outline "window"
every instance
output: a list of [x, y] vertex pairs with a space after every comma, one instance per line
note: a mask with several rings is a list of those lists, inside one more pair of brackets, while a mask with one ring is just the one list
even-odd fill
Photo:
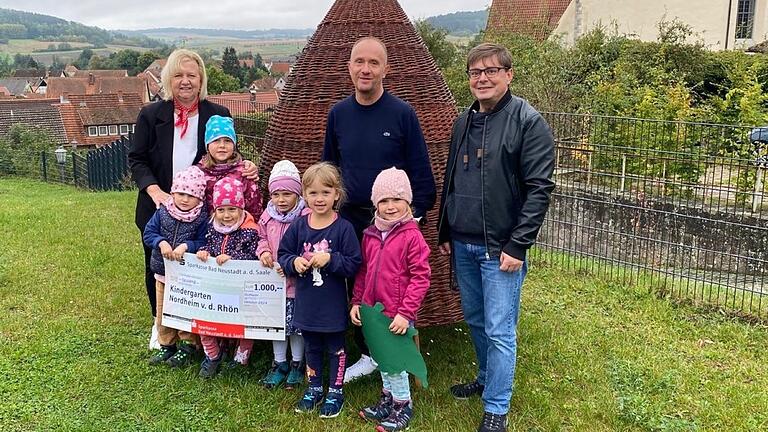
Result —
[[98, 128], [99, 132], [99, 136], [104, 136], [108, 135], [108, 127], [106, 126], [99, 126]]
[[94, 136], [98, 136], [98, 130], [96, 126], [92, 126], [88, 127], [88, 135], [94, 137]]
[[753, 30], [755, 7], [755, 0], [739, 0], [737, 7], [736, 24], [735, 33], [736, 39], [752, 39], [753, 35]]
[[120, 135], [126, 135], [130, 133], [129, 125], [120, 125]]
[[109, 135], [117, 135], [118, 133], [118, 129], [117, 125], [110, 125], [109, 128]]

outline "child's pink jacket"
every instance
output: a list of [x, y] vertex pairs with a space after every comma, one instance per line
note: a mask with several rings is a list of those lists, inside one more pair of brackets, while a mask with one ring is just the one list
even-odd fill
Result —
[[410, 221], [396, 227], [382, 240], [382, 233], [374, 226], [368, 227], [364, 232], [362, 246], [363, 262], [357, 275], [351, 304], [358, 305], [362, 303], [372, 306], [379, 302], [384, 305], [384, 314], [393, 319], [397, 313], [410, 321], [416, 321], [418, 311], [430, 285], [431, 269], [429, 263], [430, 250], [416, 222]]
[[[275, 263], [277, 263], [277, 253], [280, 241], [290, 225], [290, 223], [283, 223], [273, 218], [269, 215], [268, 210], [264, 210], [258, 222], [258, 229], [259, 239], [256, 253], [259, 258], [263, 252], [270, 252]], [[295, 282], [294, 278], [288, 277], [286, 280], [286, 298], [295, 298]], [[306, 208], [302, 211], [301, 216], [311, 212], [311, 209]]]

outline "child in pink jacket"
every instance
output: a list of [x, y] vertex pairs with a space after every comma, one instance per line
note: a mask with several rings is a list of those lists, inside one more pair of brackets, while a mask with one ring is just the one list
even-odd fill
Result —
[[[262, 264], [272, 269], [277, 262], [277, 253], [281, 239], [293, 220], [309, 211], [302, 197], [302, 186], [299, 172], [293, 163], [287, 160], [283, 160], [276, 163], [271, 172], [268, 186], [271, 199], [266, 209], [261, 215], [258, 224], [259, 240], [257, 254]], [[300, 330], [292, 325], [294, 312], [295, 284], [294, 278], [286, 278], [286, 334], [288, 341], [273, 341], [274, 360], [271, 370], [262, 381], [267, 388], [274, 388], [285, 382], [286, 389], [291, 389], [302, 383], [304, 374], [304, 345]], [[292, 362], [288, 363], [287, 354], [289, 341], [291, 349]]]
[[[392, 333], [403, 335], [415, 321], [417, 313], [429, 287], [431, 271], [428, 260], [430, 251], [411, 212], [412, 191], [406, 172], [393, 167], [383, 171], [377, 176], [372, 189], [372, 201], [376, 207], [374, 224], [364, 231], [362, 246], [363, 263], [356, 278], [350, 314], [353, 324], [361, 326], [359, 306], [362, 302], [371, 306], [378, 302], [384, 305], [384, 314], [393, 319], [389, 328]], [[383, 390], [378, 404], [363, 409], [358, 413], [364, 419], [378, 422], [377, 431], [398, 431], [407, 429], [413, 412], [407, 371], [391, 374], [381, 371]]]

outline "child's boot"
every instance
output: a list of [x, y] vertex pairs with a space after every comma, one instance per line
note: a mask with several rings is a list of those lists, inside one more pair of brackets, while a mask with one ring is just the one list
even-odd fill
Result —
[[330, 388], [326, 396], [324, 402], [320, 409], [320, 418], [334, 418], [338, 416], [342, 409], [344, 401], [344, 396], [341, 389], [336, 389]]
[[291, 368], [285, 382], [285, 390], [292, 390], [299, 385], [303, 383], [304, 375], [305, 371], [303, 362], [293, 361], [291, 364]]
[[323, 401], [323, 391], [322, 387], [312, 388], [314, 387], [309, 387], [305, 392], [301, 400], [299, 400], [295, 409], [295, 412], [300, 413], [306, 413], [314, 411], [319, 404]]
[[149, 359], [148, 363], [153, 366], [161, 364], [165, 362], [173, 356], [177, 351], [177, 347], [174, 345], [162, 345], [159, 351]]
[[287, 361], [279, 362], [275, 362], [273, 361], [271, 370], [265, 377], [262, 381], [265, 387], [270, 389], [278, 386], [283, 383], [290, 371], [290, 366]]
[[206, 379], [215, 377], [217, 375], [219, 366], [222, 361], [222, 357], [221, 353], [217, 359], [211, 359], [206, 356], [206, 357], [201, 366], [199, 373], [199, 377]]
[[393, 407], [393, 399], [390, 392], [382, 391], [380, 398], [377, 404], [372, 406], [366, 407], [359, 411], [359, 416], [365, 420], [379, 422], [388, 418], [392, 411]]
[[180, 367], [184, 367], [193, 364], [195, 361], [195, 354], [197, 350], [197, 347], [189, 343], [185, 342], [181, 342], [180, 346], [173, 356], [169, 358], [166, 362], [168, 365], [175, 368]]
[[411, 401], [404, 401], [402, 402], [394, 401], [392, 410], [390, 414], [386, 419], [382, 420], [376, 428], [377, 432], [385, 432], [402, 431], [408, 429], [413, 412], [412, 408]]

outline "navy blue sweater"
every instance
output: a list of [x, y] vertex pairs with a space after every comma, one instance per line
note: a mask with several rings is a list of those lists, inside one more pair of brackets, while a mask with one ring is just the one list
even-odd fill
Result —
[[407, 172], [412, 187], [414, 216], [420, 217], [433, 207], [436, 199], [436, 187], [426, 145], [416, 113], [410, 105], [385, 91], [378, 101], [368, 106], [359, 104], [353, 95], [335, 104], [329, 112], [322, 159], [335, 164], [341, 169], [344, 185], [348, 195], [347, 206], [372, 208], [371, 193], [373, 183], [377, 175], [383, 170], [394, 166]]
[[[354, 277], [362, 261], [360, 246], [351, 223], [340, 217], [324, 229], [314, 229], [309, 226], [307, 214], [295, 220], [284, 234], [277, 254], [279, 263], [288, 277], [297, 277], [293, 325], [299, 329], [318, 332], [338, 332], [347, 329], [348, 303], [345, 278]], [[314, 287], [311, 269], [299, 276], [293, 265], [295, 259], [303, 255], [307, 249], [314, 250], [313, 246], [326, 241], [331, 257], [327, 265], [320, 269], [324, 285]]]

